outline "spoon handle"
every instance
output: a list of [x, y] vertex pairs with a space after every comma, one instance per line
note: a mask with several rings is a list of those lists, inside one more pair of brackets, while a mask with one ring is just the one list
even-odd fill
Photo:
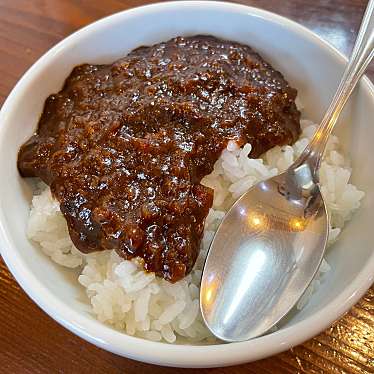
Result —
[[370, 0], [367, 7], [352, 53], [351, 57], [343, 75], [336, 93], [327, 111], [314, 136], [310, 143], [293, 166], [297, 167], [302, 164], [307, 163], [314, 177], [318, 178], [317, 174], [325, 147], [328, 139], [342, 110], [353, 90], [363, 74], [366, 68], [374, 56], [374, 0]]

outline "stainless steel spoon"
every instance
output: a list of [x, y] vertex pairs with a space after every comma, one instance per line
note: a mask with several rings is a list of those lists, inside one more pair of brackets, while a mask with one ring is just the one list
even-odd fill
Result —
[[314, 137], [302, 154], [288, 170], [277, 176], [258, 183], [240, 198], [232, 207], [217, 230], [209, 251], [203, 272], [200, 295], [200, 304], [205, 323], [214, 335], [225, 341], [241, 341], [250, 339], [263, 334], [276, 324], [292, 309], [314, 277], [322, 260], [328, 238], [329, 222], [325, 204], [319, 188], [318, 171], [323, 153], [329, 136], [346, 102], [373, 56], [374, 52], [373, 14], [374, 0], [370, 0], [349, 62], [333, 100]]

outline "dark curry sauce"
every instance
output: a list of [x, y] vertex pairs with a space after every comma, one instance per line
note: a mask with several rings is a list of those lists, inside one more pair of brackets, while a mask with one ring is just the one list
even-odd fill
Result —
[[256, 157], [276, 145], [290, 144], [296, 140], [300, 132], [299, 113], [295, 105], [296, 90], [290, 87], [281, 74], [276, 71], [248, 46], [207, 36], [195, 36], [175, 39], [149, 47], [140, 47], [111, 65], [82, 65], [74, 68], [60, 92], [47, 98], [36, 134], [19, 150], [18, 168], [24, 177], [39, 177], [50, 186], [53, 195], [60, 203], [61, 210], [67, 221], [71, 238], [77, 248], [86, 253], [113, 248], [126, 259], [142, 257], [145, 269], [174, 282], [182, 278], [191, 271], [198, 254], [206, 217], [213, 200], [213, 191], [200, 184], [201, 179], [212, 171], [214, 164], [229, 141], [234, 139], [240, 146], [249, 141], [252, 145], [251, 157]]

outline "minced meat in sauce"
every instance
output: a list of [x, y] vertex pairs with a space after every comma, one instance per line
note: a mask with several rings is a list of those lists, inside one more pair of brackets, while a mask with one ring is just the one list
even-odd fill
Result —
[[211, 170], [230, 139], [241, 145], [248, 142], [252, 144], [251, 157], [256, 157], [276, 145], [293, 143], [300, 133], [299, 114], [295, 105], [296, 90], [290, 87], [281, 74], [276, 71], [248, 46], [207, 36], [190, 37], [180, 37], [149, 47], [140, 47], [111, 65], [97, 65], [85, 64], [74, 68], [59, 93], [49, 96], [45, 103], [36, 134], [20, 149], [18, 163], [21, 174], [26, 177], [39, 177], [50, 186], [53, 195], [60, 203], [61, 210], [67, 221], [71, 238], [76, 247], [85, 253], [113, 248], [126, 259], [141, 257], [145, 269], [175, 283], [191, 271], [198, 254], [206, 217], [213, 200], [213, 191], [199, 183]]

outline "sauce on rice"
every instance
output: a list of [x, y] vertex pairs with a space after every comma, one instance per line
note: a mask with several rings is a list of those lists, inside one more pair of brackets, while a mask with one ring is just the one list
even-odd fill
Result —
[[200, 184], [201, 179], [212, 171], [214, 164], [229, 141], [233, 140], [242, 145], [248, 142], [252, 145], [251, 157], [257, 157], [274, 146], [293, 143], [300, 134], [299, 115], [295, 104], [296, 90], [290, 87], [281, 74], [276, 71], [248, 46], [207, 36], [181, 37], [149, 47], [140, 47], [111, 65], [82, 65], [75, 68], [69, 76], [60, 92], [49, 97], [46, 101], [36, 134], [20, 149], [18, 163], [21, 174], [26, 177], [39, 177], [50, 186], [54, 197], [60, 202], [60, 208], [67, 222], [71, 238], [77, 248], [86, 253], [114, 248], [125, 259], [141, 257], [144, 269], [173, 282], [179, 280], [191, 271], [198, 255], [205, 219], [212, 204], [213, 194], [212, 190]]

